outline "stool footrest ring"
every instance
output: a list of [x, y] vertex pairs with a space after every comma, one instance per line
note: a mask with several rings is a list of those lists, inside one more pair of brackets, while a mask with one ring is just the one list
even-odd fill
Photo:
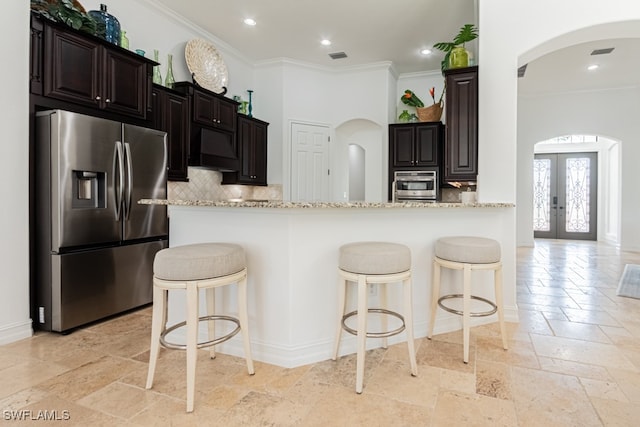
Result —
[[[489, 305], [491, 308], [490, 310], [482, 312], [470, 312], [469, 317], [479, 317], [488, 316], [493, 314], [497, 312], [497, 305], [493, 302], [485, 298], [473, 295], [469, 298], [481, 301]], [[451, 299], [456, 298], [463, 298], [463, 294], [452, 294], [443, 296], [438, 299], [438, 305], [446, 311], [459, 315], [464, 315], [463, 311], [457, 310], [446, 306], [443, 302], [443, 300]]]
[[[197, 349], [219, 344], [228, 340], [234, 336], [241, 330], [239, 320], [235, 317], [220, 315], [210, 315], [199, 317], [198, 321], [220, 320], [229, 321], [236, 324], [236, 328], [225, 335], [218, 338], [197, 344]], [[170, 342], [165, 339], [165, 336], [178, 328], [186, 326], [186, 321], [183, 321], [163, 330], [160, 336], [160, 344], [164, 347], [170, 349], [186, 350], [187, 346]]]
[[[368, 313], [379, 313], [393, 316], [399, 319], [403, 324], [395, 330], [379, 332], [367, 332], [365, 337], [372, 338], [384, 338], [392, 336], [400, 333], [405, 330], [405, 324], [404, 317], [398, 313], [389, 310], [383, 309], [372, 308], [368, 309]], [[346, 320], [349, 318], [358, 314], [357, 310], [345, 314], [342, 318], [342, 328], [353, 335], [357, 335], [357, 330], [354, 329], [346, 325]]]

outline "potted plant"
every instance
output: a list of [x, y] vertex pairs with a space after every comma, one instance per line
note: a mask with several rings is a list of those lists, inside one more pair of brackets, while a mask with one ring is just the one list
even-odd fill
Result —
[[99, 36], [103, 36], [105, 30], [104, 26], [97, 22], [87, 13], [82, 5], [76, 0], [31, 0], [31, 10], [35, 13], [51, 21], [63, 23], [75, 29]]
[[478, 36], [478, 31], [474, 24], [465, 24], [460, 30], [453, 40], [452, 42], [437, 42], [433, 47], [446, 53], [441, 65], [442, 72], [449, 68], [460, 68], [468, 66], [468, 53], [465, 48], [465, 43], [475, 40]]

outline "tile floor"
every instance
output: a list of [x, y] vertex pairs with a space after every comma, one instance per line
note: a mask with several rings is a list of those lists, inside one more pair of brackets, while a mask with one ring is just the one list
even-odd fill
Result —
[[[364, 393], [355, 395], [355, 359], [352, 355], [290, 370], [256, 362], [256, 376], [248, 377], [243, 359], [220, 355], [212, 362], [204, 349], [199, 355], [195, 413], [185, 414], [184, 352], [162, 351], [153, 391], [144, 390], [147, 367], [150, 313], [148, 308], [62, 336], [42, 332], [29, 339], [0, 347], [0, 404], [3, 425], [206, 426], [460, 426], [635, 426], [640, 425], [640, 300], [615, 296], [617, 281], [626, 263], [640, 263], [640, 254], [621, 252], [610, 246], [593, 242], [565, 242], [539, 239], [535, 248], [518, 248], [517, 289], [521, 323], [508, 325], [510, 350], [502, 351], [497, 323], [473, 328], [469, 365], [461, 364], [462, 338], [459, 331], [416, 341], [420, 376], [410, 378], [405, 344], [368, 352]], [[31, 420], [45, 414], [59, 420], [46, 422]], [[15, 421], [19, 414], [30, 420]]]

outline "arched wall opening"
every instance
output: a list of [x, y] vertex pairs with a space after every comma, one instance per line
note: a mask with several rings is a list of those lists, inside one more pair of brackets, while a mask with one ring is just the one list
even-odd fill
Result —
[[[603, 202], [598, 205], [607, 210], [600, 215], [598, 239], [613, 243], [626, 250], [640, 251], [640, 226], [635, 219], [640, 213], [640, 199], [631, 196], [635, 182], [640, 182], [640, 173], [633, 159], [640, 159], [640, 144], [635, 143], [640, 130], [640, 124], [637, 118], [640, 114], [640, 87], [617, 87], [613, 81], [610, 89], [529, 95], [518, 94], [517, 117], [517, 141], [516, 246], [533, 246], [533, 161], [535, 146], [538, 142], [562, 135], [580, 134], [595, 135], [609, 139], [610, 143], [600, 147], [598, 152], [609, 160], [599, 166], [607, 180], [601, 184], [602, 192], [612, 193], [605, 207]], [[640, 38], [640, 21], [628, 21], [593, 26], [560, 36], [530, 50], [519, 57], [519, 65], [531, 62], [550, 52], [585, 42], [630, 37]]]
[[[344, 122], [335, 128], [335, 142], [332, 146], [332, 174], [333, 200], [340, 201], [357, 201], [378, 202], [386, 200], [387, 152], [384, 148], [387, 143], [386, 133], [381, 125], [367, 119], [355, 119]], [[360, 191], [357, 184], [350, 181], [363, 179], [366, 183], [363, 190], [363, 194], [351, 194], [351, 185], [356, 184], [353, 191]], [[353, 158], [354, 162], [349, 161]], [[359, 153], [356, 157], [355, 153]]]

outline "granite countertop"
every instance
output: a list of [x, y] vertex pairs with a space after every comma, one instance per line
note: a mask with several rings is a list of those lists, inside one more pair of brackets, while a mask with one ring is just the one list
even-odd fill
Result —
[[152, 205], [191, 206], [216, 207], [264, 208], [279, 208], [283, 209], [292, 208], [428, 208], [508, 208], [515, 207], [515, 203], [502, 203], [498, 202], [465, 204], [461, 203], [415, 202], [398, 202], [394, 203], [388, 202], [286, 202], [278, 200], [243, 200], [221, 201], [208, 200], [146, 199], [141, 199], [137, 203]]

